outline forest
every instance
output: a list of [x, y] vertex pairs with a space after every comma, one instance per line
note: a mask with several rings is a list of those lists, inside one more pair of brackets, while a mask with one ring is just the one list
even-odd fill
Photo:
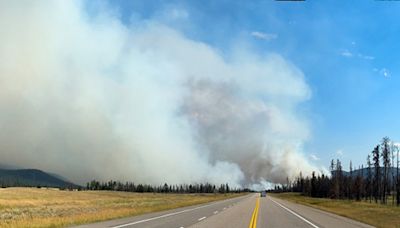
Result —
[[136, 184], [133, 182], [127, 182], [123, 183], [119, 181], [113, 181], [101, 182], [93, 180], [87, 183], [86, 188], [88, 190], [109, 190], [116, 191], [135, 192], [142, 193], [146, 192], [161, 193], [224, 193], [231, 193], [250, 192], [250, 189], [244, 188], [245, 189], [237, 188], [231, 188], [227, 183], [216, 186], [216, 185], [208, 183], [200, 184], [191, 184], [169, 185], [166, 183], [162, 185]]
[[301, 172], [292, 182], [288, 177], [286, 185], [276, 185], [272, 192], [298, 192], [306, 196], [313, 197], [337, 199], [344, 199], [360, 201], [363, 200], [373, 203], [390, 204], [400, 206], [400, 188], [399, 165], [399, 146], [391, 141], [388, 137], [384, 137], [380, 143], [374, 147], [371, 153], [367, 155], [366, 161], [366, 165], [361, 165], [355, 170], [350, 160], [349, 171], [347, 172], [343, 170], [342, 163], [339, 159], [332, 159], [330, 166], [331, 175], [311, 173], [313, 175], [304, 177]]

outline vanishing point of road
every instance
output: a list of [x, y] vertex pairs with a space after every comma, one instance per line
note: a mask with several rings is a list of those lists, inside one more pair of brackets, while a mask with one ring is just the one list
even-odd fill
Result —
[[114, 228], [216, 228], [298, 228], [370, 228], [371, 226], [340, 216], [305, 206], [274, 198], [270, 196], [260, 198], [258, 193], [244, 196], [220, 201], [199, 205], [160, 212], [153, 213], [132, 217], [79, 226], [79, 228], [107, 227]]

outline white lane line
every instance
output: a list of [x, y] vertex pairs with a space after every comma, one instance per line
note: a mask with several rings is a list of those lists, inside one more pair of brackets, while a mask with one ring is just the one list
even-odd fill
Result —
[[[222, 203], [227, 201], [218, 201], [220, 202], [216, 202], [209, 204], [201, 206], [195, 208], [187, 209], [180, 211], [166, 214], [159, 216], [154, 217], [147, 219], [142, 220], [134, 222], [113, 226], [110, 228], [120, 228], [133, 225], [142, 223], [158, 219], [176, 215], [195, 210], [211, 206], [217, 204]], [[229, 201], [237, 199], [238, 198], [233, 198], [231, 199], [226, 200]], [[247, 198], [246, 196], [245, 198]]]
[[285, 209], [286, 210], [299, 218], [310, 225], [315, 228], [319, 228], [318, 226], [312, 223], [303, 217], [293, 211], [288, 208], [277, 202], [271, 198], [268, 198], [276, 204]]
[[227, 208], [225, 207], [222, 209], [225, 210]]
[[218, 212], [219, 211], [214, 211], [213, 214], [217, 214]]
[[206, 217], [202, 217], [197, 220], [199, 221], [204, 220]]
[[142, 220], [130, 223], [119, 225], [111, 227], [112, 228], [120, 228], [133, 225], [142, 223], [158, 219], [163, 218], [180, 214], [187, 212], [194, 211], [192, 210], [200, 209], [211, 205], [203, 205], [205, 206], [195, 207], [197, 208], [188, 209], [172, 213], [165, 214], [160, 216], [154, 217], [147, 219]]

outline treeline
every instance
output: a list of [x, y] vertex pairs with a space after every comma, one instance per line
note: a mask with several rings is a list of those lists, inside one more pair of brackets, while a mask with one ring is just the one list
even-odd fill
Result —
[[222, 184], [218, 186], [211, 184], [207, 183], [203, 184], [191, 184], [169, 185], [166, 183], [162, 185], [158, 185], [140, 184], [136, 184], [132, 182], [127, 182], [113, 181], [101, 182], [94, 180], [87, 183], [86, 190], [103, 190], [116, 191], [135, 192], [142, 193], [146, 192], [157, 193], [224, 193], [232, 193], [249, 192], [249, 189], [232, 188], [227, 184]]
[[339, 159], [331, 161], [330, 167], [331, 175], [316, 175], [314, 171], [310, 177], [303, 177], [301, 173], [293, 182], [288, 181], [287, 186], [276, 186], [274, 192], [284, 192], [288, 191], [299, 192], [306, 196], [337, 199], [346, 199], [359, 201], [364, 200], [371, 202], [386, 204], [390, 203], [394, 205], [400, 206], [400, 192], [399, 159], [399, 146], [391, 142], [389, 138], [385, 137], [380, 144], [376, 145], [372, 151], [367, 157], [366, 166], [362, 165], [358, 167], [355, 171], [350, 160], [349, 172], [343, 171], [342, 163]]
[[36, 182], [32, 181], [30, 182], [15, 180], [0, 180], [0, 188], [20, 187], [25, 187], [32, 188], [32, 187], [39, 188], [57, 188], [61, 190], [76, 190], [80, 191], [84, 189], [84, 188], [78, 185], [73, 184], [65, 185], [57, 185], [46, 183], [40, 182]]

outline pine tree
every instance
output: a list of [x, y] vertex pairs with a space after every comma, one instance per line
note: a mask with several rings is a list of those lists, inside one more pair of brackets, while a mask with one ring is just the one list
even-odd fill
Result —
[[365, 197], [365, 185], [364, 170], [364, 165], [361, 165], [361, 169], [359, 166], [359, 170], [361, 170], [360, 179], [361, 177], [360, 193], [360, 200]]
[[372, 192], [373, 188], [372, 183], [372, 166], [370, 158], [370, 155], [368, 155], [367, 158], [367, 165], [368, 167], [367, 172], [366, 189], [368, 197], [371, 203], [372, 196]]
[[345, 188], [343, 181], [343, 175], [341, 163], [339, 159], [337, 159], [336, 166], [336, 173], [337, 177], [338, 185], [339, 198], [343, 198], [345, 190], [344, 188]]
[[333, 198], [339, 198], [339, 187], [338, 172], [334, 159], [332, 159], [330, 168], [332, 176], [331, 187], [330, 197]]
[[387, 194], [388, 190], [391, 190], [388, 187], [389, 183], [388, 179], [388, 175], [390, 166], [390, 140], [388, 137], [384, 137], [382, 141], [382, 152], [381, 152], [383, 163], [384, 168], [383, 172], [382, 189], [382, 195], [383, 203], [386, 204], [387, 200]]
[[353, 183], [353, 171], [352, 162], [350, 159], [349, 169], [350, 173], [349, 171], [349, 177], [347, 179], [348, 182], [347, 187], [347, 195], [350, 200], [353, 199], [353, 192], [354, 188]]
[[[354, 181], [353, 188], [353, 194], [354, 194], [357, 201], [360, 201], [361, 200], [362, 184], [362, 179], [360, 175], [360, 172], [359, 172], [358, 172], [356, 177]], [[359, 170], [360, 171], [360, 167]]]
[[396, 200], [397, 206], [400, 206], [400, 187], [399, 166], [399, 147], [396, 146], [397, 156], [396, 173]]
[[373, 193], [376, 204], [380, 198], [380, 149], [379, 145], [377, 145], [372, 152], [374, 168], [373, 188]]
[[[394, 161], [395, 163], [395, 148], [396, 150], [394, 143], [391, 143], [391, 154], [392, 168], [390, 169], [391, 171], [392, 176], [391, 183], [391, 192], [394, 194], [396, 191], [396, 183], [394, 171], [395, 166]], [[396, 204], [395, 203], [395, 198], [393, 194], [392, 201], [392, 205]]]
[[317, 195], [317, 179], [315, 175], [315, 174], [314, 170], [312, 173], [311, 184], [311, 197], [316, 197]]

